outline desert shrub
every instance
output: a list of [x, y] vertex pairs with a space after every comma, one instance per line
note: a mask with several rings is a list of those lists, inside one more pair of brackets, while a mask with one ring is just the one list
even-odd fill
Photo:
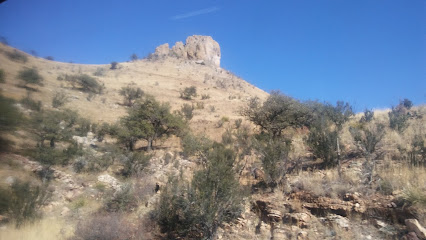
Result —
[[126, 155], [123, 159], [123, 168], [121, 172], [123, 176], [128, 177], [135, 176], [139, 177], [142, 173], [145, 168], [149, 165], [151, 157], [153, 156], [146, 154], [142, 152], [130, 152], [126, 154]]
[[5, 74], [6, 75], [4, 70], [2, 69], [0, 69], [0, 83], [5, 83], [6, 82], [5, 78]]
[[134, 53], [130, 56], [130, 60], [133, 61], [134, 61], [138, 60], [138, 56]]
[[5, 45], [8, 46], [9, 44], [7, 38], [3, 36], [0, 36], [0, 42]]
[[25, 87], [29, 84], [40, 85], [40, 86], [44, 85], [42, 83], [44, 79], [43, 78], [38, 72], [37, 69], [33, 68], [25, 68], [18, 72], [18, 79], [22, 80], [24, 88]]
[[324, 121], [319, 121], [312, 125], [308, 137], [306, 141], [308, 145], [312, 150], [314, 156], [318, 158], [322, 159], [324, 167], [333, 167], [337, 165], [337, 156], [338, 158], [337, 148], [338, 134], [336, 129], [331, 130], [329, 125]]
[[197, 102], [195, 107], [197, 110], [204, 109], [204, 103], [202, 102]]
[[260, 156], [262, 163], [262, 167], [265, 173], [266, 178], [265, 181], [273, 192], [274, 190], [285, 176], [289, 159], [288, 154], [291, 148], [291, 141], [289, 140], [279, 138], [275, 138], [269, 135], [257, 135], [256, 149]]
[[211, 147], [212, 143], [209, 139], [203, 136], [198, 136], [191, 134], [193, 133], [188, 133], [183, 136], [183, 137], [181, 142], [183, 151], [183, 155], [186, 157], [203, 154], [205, 154], [210, 147]]
[[135, 228], [125, 218], [118, 214], [114, 213], [108, 214], [99, 214], [93, 215], [80, 221], [77, 225], [74, 232], [74, 236], [68, 239], [71, 240], [95, 240], [99, 239], [106, 240], [127, 240], [134, 239], [135, 232]]
[[375, 170], [376, 160], [382, 153], [378, 151], [379, 144], [383, 138], [385, 134], [384, 125], [379, 123], [370, 123], [368, 124], [362, 124], [354, 127], [350, 127], [349, 131], [350, 131], [356, 145], [360, 151], [366, 158], [366, 163], [365, 167], [367, 172], [369, 183], [373, 182], [374, 173], [375, 175]]
[[97, 80], [97, 79], [90, 76], [86, 74], [81, 74], [79, 75], [64, 75], [64, 80], [71, 83], [72, 87], [86, 92], [98, 94], [101, 94], [105, 88], [104, 84], [100, 84]]
[[45, 59], [51, 61], [55, 60], [54, 59], [54, 57], [52, 56], [46, 56]]
[[371, 122], [374, 118], [374, 111], [372, 111], [367, 109], [364, 111], [364, 115], [361, 117], [360, 122], [360, 123]]
[[220, 144], [214, 144], [207, 157], [207, 161], [203, 168], [195, 173], [190, 185], [186, 187], [182, 179], [170, 178], [168, 184], [161, 193], [160, 198], [155, 210], [155, 216], [162, 232], [167, 234], [169, 238], [210, 239], [214, 236], [218, 228], [222, 223], [231, 221], [240, 216], [242, 209], [242, 201], [243, 195], [234, 171], [233, 166], [235, 159], [235, 153], [231, 150], [226, 148]]
[[142, 97], [144, 94], [144, 92], [139, 88], [133, 88], [130, 86], [126, 86], [128, 87], [122, 87], [119, 93], [124, 99], [124, 105], [129, 106], [129, 107], [133, 106], [135, 100], [142, 98]]
[[426, 194], [424, 190], [424, 189], [416, 187], [409, 187], [403, 191], [403, 199], [409, 203], [410, 205], [414, 205], [417, 204], [423, 207], [426, 207]]
[[12, 51], [14, 52], [6, 52], [6, 56], [11, 60], [16, 62], [20, 62], [25, 63], [28, 61], [28, 57], [23, 53], [16, 50]]
[[425, 142], [422, 136], [420, 135], [415, 135], [412, 140], [411, 145], [411, 149], [408, 153], [408, 158], [412, 166], [426, 166], [426, 149]]
[[0, 121], [0, 152], [8, 150], [11, 145], [12, 147], [12, 143], [11, 141], [4, 138], [2, 137], [6, 134], [4, 133], [10, 132], [15, 130], [17, 126], [19, 126], [23, 119], [23, 117], [21, 113], [14, 103], [15, 103], [15, 101], [11, 99], [3, 97], [0, 92], [0, 110], [1, 114]]
[[215, 106], [211, 105], [210, 108], [210, 112], [215, 112], [216, 110]]
[[16, 179], [8, 189], [0, 188], [0, 211], [7, 214], [15, 221], [15, 225], [17, 228], [21, 226], [26, 222], [35, 220], [36, 218], [40, 216], [39, 209], [47, 202], [50, 197], [50, 193], [46, 186], [31, 185], [30, 181], [23, 182], [18, 179]]
[[405, 99], [400, 101], [400, 102], [396, 107], [392, 107], [392, 110], [388, 113], [389, 119], [389, 127], [400, 132], [403, 132], [408, 126], [408, 120], [410, 115], [409, 111], [413, 105], [411, 101], [407, 99]]
[[42, 103], [41, 101], [37, 101], [31, 98], [31, 96], [28, 92], [26, 97], [20, 100], [20, 103], [25, 107], [31, 110], [40, 112], [42, 108]]
[[192, 87], [187, 87], [181, 92], [181, 96], [179, 96], [183, 99], [187, 100], [191, 100], [193, 98], [191, 97], [196, 97], [197, 95], [197, 91], [195, 86], [190, 86]]
[[56, 92], [52, 100], [52, 105], [55, 109], [56, 108], [63, 106], [66, 103], [68, 99], [67, 95], [63, 92]]
[[112, 64], [111, 65], [110, 69], [113, 70], [117, 69], [118, 67], [118, 63], [114, 61], [110, 63]]
[[92, 74], [95, 76], [102, 77], [100, 76], [105, 76], [105, 69], [100, 67], [98, 68], [97, 68], [95, 72]]
[[180, 112], [185, 118], [185, 119], [190, 120], [193, 118], [193, 114], [194, 106], [186, 103], [183, 105], [182, 106]]
[[98, 141], [102, 142], [105, 136], [106, 135], [110, 133], [110, 126], [109, 124], [104, 122], [99, 127], [98, 125], [94, 131], [95, 135]]
[[137, 208], [137, 199], [135, 195], [134, 194], [134, 190], [133, 185], [129, 184], [125, 184], [123, 185], [122, 185], [120, 190], [116, 191], [112, 196], [107, 199], [106, 200], [104, 207], [106, 211], [111, 212], [123, 212], [121, 211], [127, 212], [132, 211]]
[[216, 127], [219, 128], [223, 127], [223, 125], [227, 122], [229, 122], [229, 118], [225, 116], [224, 116], [217, 122]]
[[202, 100], [210, 99], [210, 95], [208, 94], [202, 94], [201, 97]]
[[234, 141], [233, 134], [230, 128], [227, 128], [225, 132], [222, 135], [222, 144], [227, 145], [231, 145]]
[[235, 124], [235, 128], [238, 129], [240, 128], [242, 123], [242, 119], [236, 119], [234, 123]]

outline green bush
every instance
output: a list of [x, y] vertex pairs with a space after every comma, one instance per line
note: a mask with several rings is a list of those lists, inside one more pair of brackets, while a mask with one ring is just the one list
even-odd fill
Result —
[[141, 176], [142, 173], [144, 169], [148, 166], [149, 166], [150, 160], [152, 156], [150, 155], [145, 154], [142, 152], [129, 152], [123, 159], [123, 164], [124, 166], [122, 170], [122, 175], [126, 177], [136, 176], [137, 177]]
[[29, 84], [40, 85], [40, 86], [44, 85], [41, 83], [44, 81], [43, 77], [39, 74], [37, 70], [33, 68], [25, 68], [18, 72], [18, 79], [22, 80], [23, 82], [23, 86], [26, 87], [28, 83]]
[[190, 86], [192, 87], [187, 87], [181, 92], [181, 96], [179, 96], [183, 99], [187, 100], [191, 100], [193, 98], [191, 97], [196, 97], [197, 95], [197, 91], [195, 86]]
[[210, 95], [208, 94], [202, 94], [201, 97], [202, 100], [210, 99]]
[[5, 74], [6, 75], [4, 70], [2, 69], [0, 69], [0, 83], [5, 83], [6, 82], [5, 78]]
[[318, 158], [322, 159], [324, 167], [333, 167], [338, 164], [337, 159], [338, 156], [337, 149], [338, 134], [336, 130], [331, 130], [327, 123], [324, 121], [317, 121], [310, 129], [310, 131], [306, 142], [307, 142], [308, 146], [312, 149], [313, 155]]
[[392, 107], [392, 110], [388, 113], [389, 119], [389, 127], [400, 132], [403, 132], [408, 126], [409, 112], [408, 112], [412, 105], [411, 100], [410, 102], [407, 98], [406, 101], [400, 101], [399, 105], [395, 106], [397, 107]]
[[55, 109], [56, 108], [63, 106], [66, 103], [68, 99], [67, 95], [63, 92], [56, 92], [52, 100], [52, 105]]
[[0, 121], [0, 152], [8, 150], [12, 146], [12, 142], [4, 138], [5, 133], [14, 131], [23, 121], [23, 117], [21, 113], [14, 103], [16, 102], [11, 99], [3, 97], [0, 92], [0, 110], [1, 114]]
[[204, 155], [210, 147], [211, 147], [212, 143], [209, 139], [203, 136], [198, 136], [191, 134], [193, 133], [188, 133], [183, 136], [183, 137], [181, 142], [183, 151], [183, 155], [186, 157], [197, 155], [201, 155], [200, 154]]
[[138, 60], [138, 56], [134, 53], [130, 56], [130, 60], [133, 61], [134, 61]]
[[134, 193], [133, 185], [129, 184], [125, 184], [121, 186], [121, 189], [114, 193], [111, 197], [107, 199], [104, 206], [106, 211], [111, 212], [127, 212], [135, 210], [137, 207], [137, 199]]
[[7, 213], [15, 222], [16, 227], [19, 228], [23, 224], [28, 221], [32, 221], [40, 216], [39, 210], [49, 199], [51, 195], [46, 186], [39, 186], [33, 185], [29, 182], [23, 182], [17, 179], [8, 189], [0, 188], [0, 213]]
[[10, 60], [18, 62], [26, 63], [28, 61], [28, 57], [23, 53], [16, 50], [12, 51], [14, 52], [6, 52], [6, 55]]
[[86, 74], [81, 74], [79, 75], [65, 75], [63, 76], [64, 80], [70, 82], [73, 88], [86, 92], [98, 94], [102, 94], [102, 93], [105, 88], [104, 84], [100, 84], [97, 80], [97, 79], [90, 76]]
[[129, 107], [133, 106], [135, 100], [142, 98], [142, 97], [144, 94], [144, 92], [139, 88], [133, 88], [129, 86], [125, 87], [122, 87], [119, 93], [124, 99], [124, 105], [129, 106]]
[[161, 193], [159, 202], [156, 207], [155, 212], [155, 216], [162, 232], [167, 234], [169, 238], [200, 239], [211, 239], [215, 234], [219, 226], [224, 222], [229, 222], [240, 216], [242, 209], [242, 203], [243, 195], [233, 167], [235, 160], [235, 154], [232, 150], [225, 148], [223, 145], [215, 143], [209, 152], [207, 158], [208, 159], [203, 168], [195, 173], [190, 185], [186, 187], [182, 179], [170, 178], [168, 184]]

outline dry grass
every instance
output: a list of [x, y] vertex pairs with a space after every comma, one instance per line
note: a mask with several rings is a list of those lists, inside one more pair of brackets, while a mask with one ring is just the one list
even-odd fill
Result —
[[28, 224], [18, 229], [15, 228], [13, 224], [9, 224], [4, 228], [0, 229], [0, 240], [11, 240], [56, 240], [65, 239], [72, 235], [73, 230], [71, 226], [63, 221], [56, 218], [47, 218], [36, 222], [33, 224]]

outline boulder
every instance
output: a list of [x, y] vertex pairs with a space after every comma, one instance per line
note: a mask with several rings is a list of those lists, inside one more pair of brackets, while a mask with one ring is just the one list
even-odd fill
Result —
[[115, 190], [117, 190], [116, 191], [121, 189], [121, 185], [116, 178], [113, 177], [108, 174], [106, 174], [98, 176], [98, 181], [106, 184]]
[[407, 227], [408, 231], [416, 233], [417, 237], [423, 240], [425, 240], [426, 238], [426, 229], [422, 226], [420, 224], [417, 219], [407, 219], [406, 218], [405, 223]]

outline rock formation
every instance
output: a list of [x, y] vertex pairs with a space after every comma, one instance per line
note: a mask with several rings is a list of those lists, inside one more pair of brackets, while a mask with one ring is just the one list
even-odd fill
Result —
[[186, 43], [178, 42], [170, 49], [168, 43], [158, 46], [155, 51], [154, 56], [158, 58], [163, 58], [169, 56], [188, 60], [192, 60], [206, 64], [211, 66], [220, 67], [220, 56], [221, 58], [220, 48], [219, 44], [209, 36], [205, 36], [193, 35], [195, 36], [190, 36], [186, 39]]

